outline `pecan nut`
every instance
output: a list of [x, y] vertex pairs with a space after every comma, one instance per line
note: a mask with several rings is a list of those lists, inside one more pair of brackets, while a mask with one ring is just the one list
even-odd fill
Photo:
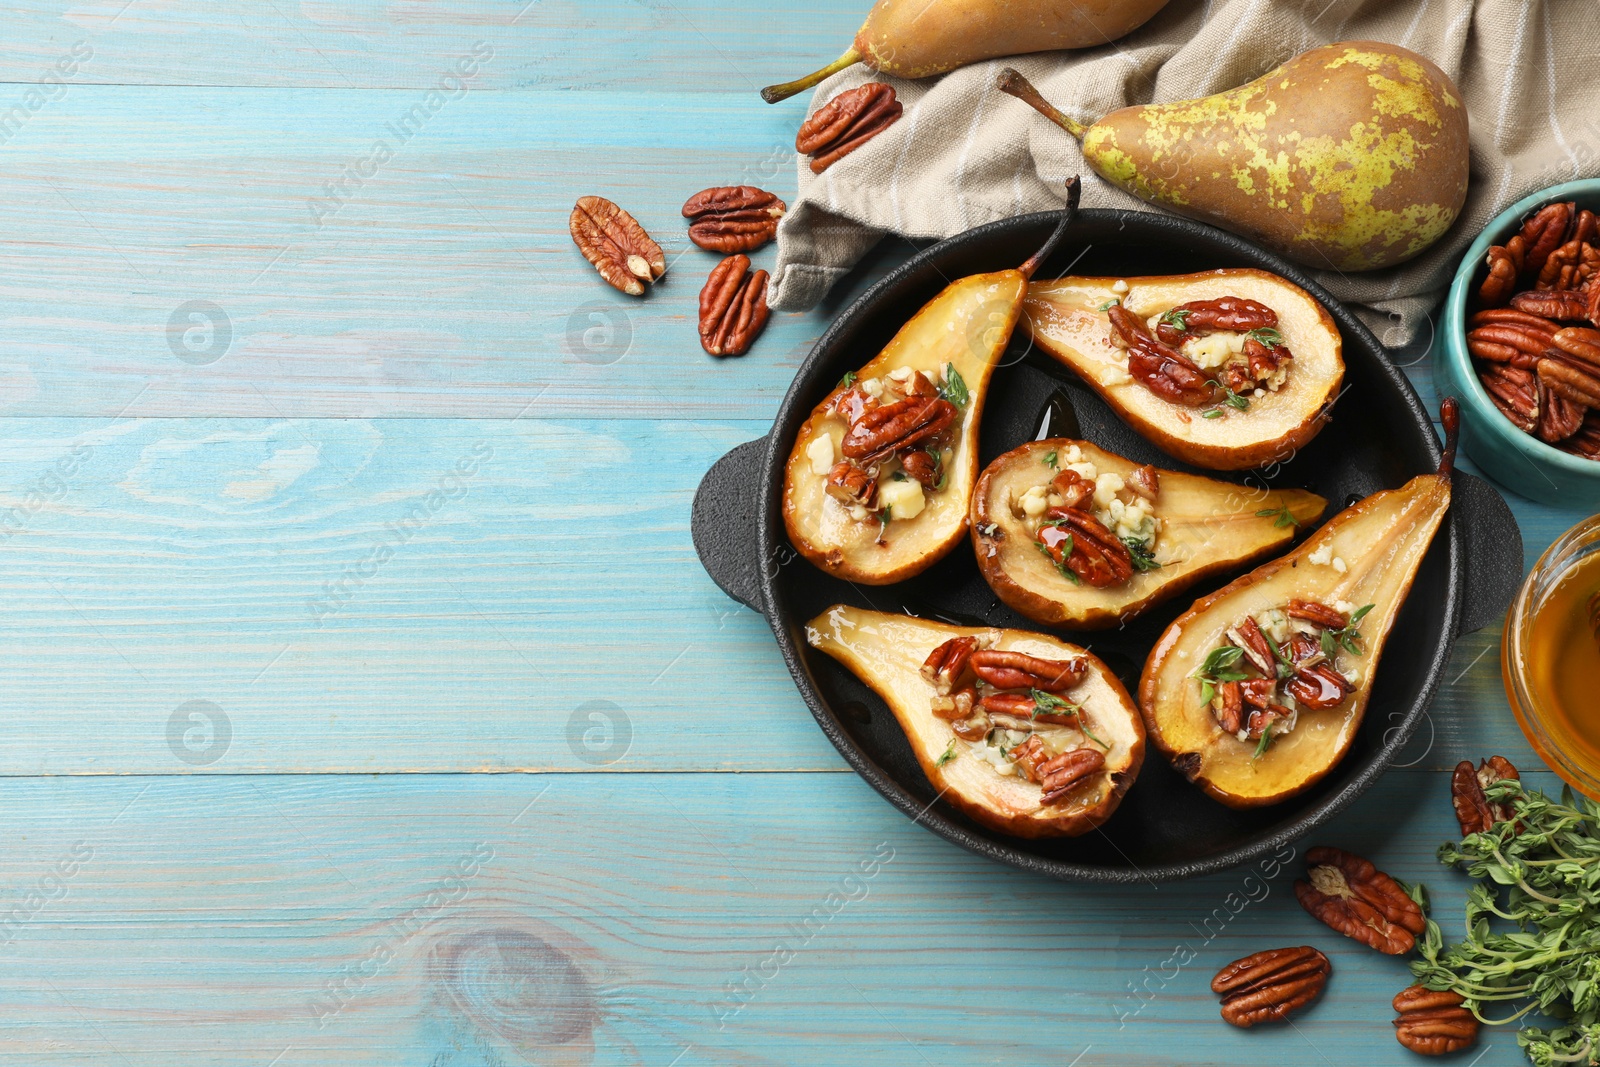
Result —
[[1535, 428], [1535, 434], [1541, 440], [1555, 445], [1576, 433], [1582, 425], [1587, 408], [1551, 391], [1544, 399], [1544, 404]]
[[1039, 704], [1028, 694], [1009, 692], [988, 694], [980, 698], [979, 703], [983, 710], [991, 715], [1013, 720], [1018, 727], [1029, 729], [1036, 723], [1043, 723], [1081, 727], [1077, 707], [1047, 711], [1041, 710]]
[[1486, 256], [1487, 274], [1479, 289], [1479, 301], [1485, 308], [1495, 308], [1503, 306], [1509, 301], [1516, 290], [1520, 266], [1506, 247], [1496, 246], [1490, 248]]
[[1130, 549], [1115, 537], [1107, 527], [1086, 510], [1051, 507], [1047, 513], [1051, 521], [1040, 526], [1035, 536], [1053, 562], [1066, 568], [1081, 581], [1098, 588], [1122, 584], [1132, 578], [1134, 570]]
[[666, 265], [662, 249], [630, 214], [611, 201], [597, 196], [584, 196], [578, 200], [569, 218], [569, 231], [579, 250], [609, 284], [629, 295], [643, 296], [646, 283], [655, 281], [664, 274]]
[[1600, 377], [1593, 373], [1565, 359], [1543, 358], [1538, 361], [1536, 368], [1539, 382], [1549, 390], [1588, 408], [1600, 408]]
[[977, 695], [974, 687], [966, 686], [944, 695], [939, 695], [932, 698], [931, 711], [937, 717], [948, 721], [965, 720], [971, 717], [976, 707]]
[[1127, 349], [1129, 374], [1162, 399], [1190, 407], [1198, 407], [1212, 402], [1216, 395], [1216, 387], [1194, 363], [1176, 349], [1161, 342], [1150, 334], [1144, 322], [1119, 304], [1109, 308], [1107, 313], [1115, 333]]
[[1479, 1022], [1472, 1012], [1463, 1006], [1464, 997], [1452, 991], [1435, 991], [1416, 984], [1403, 990], [1393, 998], [1392, 1005], [1398, 1016], [1393, 1021], [1398, 1042], [1411, 1051], [1424, 1055], [1436, 1056], [1456, 1052], [1473, 1044], [1478, 1036]]
[[689, 198], [682, 208], [682, 216], [691, 220], [688, 232], [691, 241], [701, 248], [726, 254], [753, 251], [765, 245], [776, 235], [778, 222], [786, 212], [786, 204], [774, 194], [754, 186], [741, 186], [708, 188]]
[[1172, 346], [1180, 344], [1186, 337], [1199, 336], [1219, 330], [1241, 332], [1276, 327], [1279, 316], [1270, 308], [1250, 299], [1233, 296], [1225, 296], [1215, 299], [1194, 301], [1179, 305], [1165, 315], [1157, 327], [1157, 336], [1162, 342]]
[[1544, 207], [1526, 222], [1520, 235], [1526, 247], [1526, 254], [1519, 268], [1519, 273], [1530, 273], [1536, 277], [1542, 274], [1548, 258], [1567, 241], [1568, 231], [1576, 214], [1576, 204], [1572, 202], [1557, 202]]
[[906, 474], [917, 481], [927, 490], [935, 490], [942, 475], [942, 461], [931, 452], [913, 449], [899, 454], [902, 468]]
[[798, 152], [813, 157], [809, 168], [818, 175], [841, 158], [860, 147], [898, 120], [904, 110], [892, 87], [883, 83], [872, 82], [839, 94], [805, 120], [798, 131], [795, 144]]
[[1264, 950], [1232, 962], [1220, 970], [1211, 983], [1212, 991], [1222, 996], [1221, 1017], [1235, 1027], [1248, 1028], [1263, 1022], [1280, 1021], [1318, 996], [1324, 988], [1331, 971], [1331, 962], [1321, 951], [1309, 946]]
[[965, 673], [973, 654], [978, 648], [978, 639], [972, 636], [963, 636], [950, 639], [937, 646], [926, 659], [920, 670], [922, 676], [941, 695], [949, 695]]
[[[1479, 374], [1479, 379], [1496, 407], [1519, 429], [1531, 433], [1536, 427], [1540, 409], [1539, 394], [1535, 379], [1525, 369], [1493, 363], [1494, 372], [1484, 371]], [[1507, 372], [1520, 372], [1516, 376]]]
[[1586, 415], [1583, 423], [1576, 433], [1558, 446], [1569, 453], [1587, 458], [1600, 458], [1600, 417], [1593, 410]]
[[1105, 764], [1104, 754], [1096, 749], [1086, 747], [1063, 753], [1038, 763], [1033, 772], [1038, 778], [1041, 788], [1041, 807], [1063, 801], [1080, 785], [1101, 771]]
[[870, 509], [875, 507], [878, 486], [876, 471], [863, 468], [847, 459], [834, 465], [827, 477], [825, 491], [847, 507], [859, 506]]
[[1019, 652], [985, 649], [973, 652], [970, 661], [974, 673], [982, 680], [998, 689], [1035, 689], [1050, 693], [1064, 692], [1080, 683], [1087, 673], [1087, 664], [1082, 658], [1067, 660], [1046, 659]]
[[1252, 616], [1246, 616], [1244, 620], [1227, 631], [1225, 635], [1230, 643], [1242, 649], [1244, 656], [1260, 673], [1269, 678], [1275, 677], [1275, 664], [1277, 658], [1273, 646]]
[[1319, 602], [1292, 599], [1287, 603], [1286, 613], [1290, 618], [1306, 620], [1324, 628], [1335, 629], [1342, 629], [1349, 623], [1346, 614]]
[[[1600, 330], [1581, 327], [1569, 327], [1556, 331], [1552, 336], [1552, 343], [1555, 348], [1581, 362], [1590, 365], [1600, 372]], [[1595, 290], [1600, 293], [1600, 286]]]
[[1294, 882], [1295, 897], [1305, 910], [1331, 928], [1388, 955], [1399, 955], [1410, 951], [1426, 926], [1421, 908], [1395, 880], [1359, 856], [1329, 847], [1315, 847], [1307, 852], [1307, 878]]
[[1566, 289], [1572, 287], [1576, 282], [1583, 256], [1584, 244], [1575, 239], [1563, 244], [1546, 258], [1536, 281], [1536, 290]]
[[849, 427], [841, 443], [842, 455], [853, 459], [873, 461], [931, 440], [949, 429], [954, 423], [959, 412], [953, 403], [941, 398], [912, 397], [876, 408], [865, 413]]
[[1588, 299], [1583, 293], [1571, 290], [1523, 291], [1511, 297], [1510, 308], [1547, 320], [1584, 321], [1588, 319]]
[[1481, 762], [1475, 769], [1470, 760], [1463, 760], [1453, 771], [1451, 784], [1452, 802], [1463, 836], [1489, 831], [1496, 823], [1512, 818], [1512, 810], [1505, 803], [1492, 803], [1487, 800], [1485, 788], [1495, 782], [1503, 780], [1521, 780], [1517, 770], [1508, 760], [1500, 756], [1494, 756]]
[[739, 356], [747, 352], [766, 324], [769, 313], [766, 301], [768, 274], [764, 269], [750, 273], [750, 259], [742, 253], [726, 258], [713, 269], [700, 293], [699, 304], [699, 333], [703, 349], [712, 356]]

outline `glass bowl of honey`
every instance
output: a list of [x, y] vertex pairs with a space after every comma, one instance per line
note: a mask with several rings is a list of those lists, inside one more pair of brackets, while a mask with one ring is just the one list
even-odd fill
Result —
[[1578, 524], [1555, 541], [1532, 568], [1507, 615], [1502, 644], [1502, 671], [1508, 699], [1523, 733], [1546, 764], [1570, 785], [1591, 798], [1600, 799], [1600, 518], [1598, 514]]

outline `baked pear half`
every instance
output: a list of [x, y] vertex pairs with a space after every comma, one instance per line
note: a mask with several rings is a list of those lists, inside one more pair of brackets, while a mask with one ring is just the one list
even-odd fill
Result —
[[798, 552], [828, 573], [858, 584], [883, 585], [913, 577], [945, 556], [966, 534], [970, 496], [978, 471], [978, 431], [991, 376], [1010, 340], [1033, 272], [1059, 242], [1076, 210], [1078, 186], [1074, 178], [1060, 224], [1044, 247], [1019, 268], [963, 277], [950, 284], [903, 326], [879, 355], [845, 378], [820, 402], [800, 429], [785, 469], [783, 515], [788, 537]]
[[806, 629], [808, 642], [845, 665], [884, 700], [901, 725], [927, 777], [943, 797], [978, 824], [1021, 838], [1080, 835], [1108, 820], [1138, 773], [1144, 753], [1144, 727], [1129, 694], [1110, 670], [1087, 650], [1043, 635], [999, 628], [966, 628], [836, 604], [809, 622]]
[[1343, 381], [1342, 338], [1331, 316], [1309, 293], [1280, 277], [1257, 269], [1225, 269], [1193, 274], [1130, 278], [1070, 277], [1030, 284], [1024, 307], [1025, 326], [1041, 349], [1073, 370], [1127, 422], [1166, 453], [1201, 468], [1237, 471], [1287, 459], [1321, 430]]
[[998, 596], [1013, 609], [1042, 624], [1099, 629], [1124, 622], [1216, 573], [1259, 561], [1288, 547], [1300, 528], [1319, 520], [1327, 504], [1321, 496], [1299, 489], [1262, 489], [1141, 465], [1082, 440], [1058, 438], [1029, 442], [997, 458], [983, 472], [973, 492], [971, 518], [977, 565]]
[[1362, 721], [1388, 635], [1449, 505], [1457, 417], [1454, 399], [1444, 401], [1448, 443], [1440, 472], [1417, 477], [1398, 489], [1379, 492], [1336, 515], [1293, 552], [1265, 564], [1200, 601], [1167, 628], [1148, 657], [1140, 683], [1140, 707], [1153, 744], [1181, 772], [1208, 794], [1230, 807], [1247, 808], [1277, 803], [1300, 793], [1322, 779], [1343, 759]]

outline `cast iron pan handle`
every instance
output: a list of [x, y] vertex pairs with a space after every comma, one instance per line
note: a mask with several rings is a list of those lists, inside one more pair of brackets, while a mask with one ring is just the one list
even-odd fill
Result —
[[[762, 554], [756, 542], [756, 527], [751, 515], [759, 500], [759, 472], [768, 443], [765, 437], [735, 447], [714, 463], [700, 483], [692, 505], [691, 532], [695, 549], [708, 575], [730, 597], [759, 612], [763, 611], [761, 563]], [[1517, 554], [1520, 568], [1520, 539]]]
[[1523, 544], [1519, 528], [1510, 508], [1498, 491], [1482, 479], [1457, 469], [1452, 476], [1451, 514], [1466, 547], [1463, 585], [1464, 600], [1457, 629], [1457, 635], [1474, 632], [1498, 621], [1509, 606], [1524, 579]]

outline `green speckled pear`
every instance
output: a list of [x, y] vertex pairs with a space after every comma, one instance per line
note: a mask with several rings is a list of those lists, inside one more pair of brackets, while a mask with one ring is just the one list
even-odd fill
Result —
[[1001, 73], [1000, 87], [1035, 107], [1081, 140], [1086, 163], [1105, 179], [1144, 200], [1240, 234], [1313, 268], [1358, 271], [1386, 268], [1414, 257], [1441, 237], [1455, 221], [1465, 201], [1468, 179], [1468, 118], [1459, 92], [1446, 74], [1422, 56], [1388, 43], [1356, 41], [1324, 46], [1299, 55], [1252, 83], [1205, 98], [1123, 108], [1086, 127], [1055, 110], [1014, 70]]

